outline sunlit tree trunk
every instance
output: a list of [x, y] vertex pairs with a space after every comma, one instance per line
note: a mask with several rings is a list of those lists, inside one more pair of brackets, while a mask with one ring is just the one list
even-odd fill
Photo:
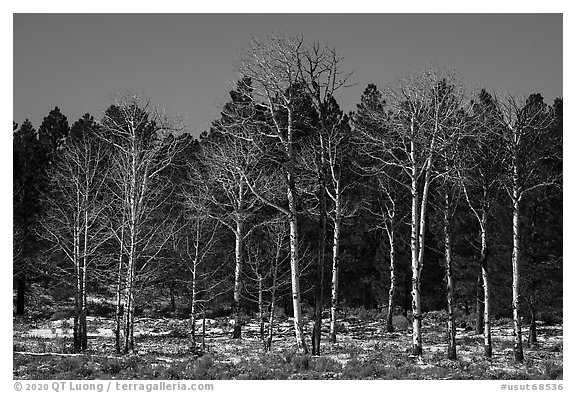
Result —
[[394, 297], [396, 289], [395, 260], [395, 242], [394, 238], [395, 236], [394, 223], [391, 222], [386, 228], [386, 230], [390, 248], [389, 253], [390, 263], [389, 261], [390, 283], [390, 287], [388, 293], [388, 307], [386, 321], [386, 332], [394, 332], [393, 320], [394, 308], [395, 306], [394, 301]]
[[482, 317], [484, 328], [484, 353], [485, 357], [490, 358], [492, 357], [492, 344], [491, 335], [490, 314], [491, 310], [490, 293], [490, 286], [488, 270], [487, 251], [487, 236], [486, 232], [487, 214], [486, 209], [484, 209], [481, 218], [481, 247], [480, 260], [484, 299], [483, 300], [483, 319]]
[[122, 276], [123, 266], [124, 228], [122, 225], [121, 231], [119, 252], [118, 263], [116, 293], [116, 306], [115, 323], [116, 327], [115, 332], [115, 343], [116, 353], [120, 355], [123, 339], [123, 335], [122, 322], [124, 307], [122, 293]]
[[260, 274], [258, 277], [258, 309], [260, 329], [259, 330], [260, 336], [260, 340], [264, 340], [264, 310], [263, 287], [263, 278]]
[[412, 304], [413, 320], [412, 343], [412, 354], [419, 357], [422, 353], [421, 322], [420, 282], [421, 267], [419, 264], [419, 226], [420, 222], [419, 217], [419, 203], [417, 177], [416, 167], [412, 169], [411, 188], [412, 197], [411, 206], [411, 251], [412, 273]]
[[449, 200], [449, 196], [447, 191], [444, 196], [444, 248], [446, 283], [447, 309], [448, 318], [447, 323], [448, 348], [447, 353], [448, 359], [455, 360], [457, 356], [456, 353], [456, 331], [454, 311], [454, 286], [452, 272], [452, 238], [450, 225]]
[[234, 290], [234, 302], [235, 322], [233, 334], [233, 338], [237, 339], [241, 339], [241, 328], [242, 324], [241, 313], [241, 285], [242, 263], [242, 259], [243, 227], [241, 219], [238, 219], [236, 223], [235, 238], [235, 257]]
[[301, 304], [300, 278], [299, 261], [298, 238], [298, 230], [297, 228], [298, 222], [294, 211], [292, 216], [289, 221], [290, 235], [290, 254], [292, 289], [292, 299], [294, 311], [294, 325], [296, 341], [298, 349], [304, 353], [309, 353], [305, 342], [303, 331], [303, 322]]
[[140, 214], [139, 207], [139, 200], [137, 192], [138, 184], [137, 185], [138, 174], [137, 151], [135, 137], [131, 141], [130, 159], [131, 160], [129, 177], [130, 181], [128, 197], [129, 217], [129, 234], [128, 238], [129, 242], [127, 251], [128, 255], [125, 289], [124, 331], [123, 353], [128, 353], [134, 351], [134, 338], [133, 334], [134, 324], [134, 291], [137, 249], [138, 233], [138, 228], [139, 224], [138, 219]]
[[127, 272], [125, 287], [125, 308], [123, 318], [124, 337], [123, 350], [124, 354], [134, 351], [134, 290], [135, 262], [132, 249], [128, 256]]
[[[198, 288], [197, 284], [199, 257], [200, 230], [201, 230], [200, 220], [195, 223], [194, 234], [194, 254], [192, 259], [191, 274], [191, 322], [191, 333], [192, 345], [194, 352], [196, 349], [196, 318], [197, 306]], [[188, 256], [190, 256], [189, 245], [189, 241], [186, 237], [186, 252]]]
[[206, 350], [206, 339], [205, 341], [206, 335], [206, 305], [204, 304], [202, 308], [202, 352], [204, 353]]
[[81, 280], [81, 264], [79, 252], [80, 245], [79, 242], [79, 219], [76, 214], [74, 219], [73, 238], [73, 257], [74, 261], [76, 285], [75, 292], [74, 326], [74, 348], [77, 353], [81, 350], [81, 341], [80, 320], [82, 287]]
[[196, 341], [196, 305], [197, 301], [196, 296], [197, 298], [196, 287], [196, 269], [194, 265], [192, 277], [192, 283], [191, 306], [191, 315], [190, 319], [191, 327], [191, 335], [192, 345], [195, 349]]
[[288, 110], [287, 143], [285, 147], [288, 159], [286, 172], [287, 184], [287, 196], [289, 212], [290, 250], [291, 273], [292, 285], [292, 295], [294, 314], [294, 323], [296, 343], [299, 350], [307, 355], [308, 351], [303, 331], [303, 320], [301, 304], [300, 273], [299, 240], [298, 217], [298, 209], [296, 201], [296, 192], [294, 162], [293, 129], [293, 113], [291, 108]]
[[[338, 302], [339, 286], [340, 241], [341, 221], [341, 214], [340, 197], [337, 196], [335, 201], [334, 212], [334, 223], [333, 244], [332, 267], [332, 285], [331, 300], [330, 323], [330, 342], [335, 343], [336, 341], [336, 326]], [[338, 195], [339, 191], [335, 194]]]
[[81, 333], [80, 338], [81, 350], [84, 351], [87, 349], [87, 283], [88, 254], [89, 232], [88, 201], [89, 188], [87, 184], [85, 189], [84, 206], [84, 247], [82, 265], [82, 282], [81, 293], [80, 322], [80, 329]]
[[520, 194], [517, 186], [518, 178], [517, 168], [514, 165], [514, 183], [512, 203], [513, 205], [513, 239], [512, 262], [512, 303], [514, 330], [514, 359], [518, 362], [523, 362], [524, 359], [522, 343], [522, 332], [521, 319], [519, 307], [520, 295], [520, 274], [519, 270], [520, 256]]

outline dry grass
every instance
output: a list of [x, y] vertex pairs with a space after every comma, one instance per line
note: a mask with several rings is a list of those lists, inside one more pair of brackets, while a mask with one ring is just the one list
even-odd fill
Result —
[[[34, 323], [30, 321], [14, 320], [14, 352], [13, 375], [15, 379], [561, 379], [563, 375], [562, 361], [563, 333], [561, 325], [540, 326], [540, 343], [525, 349], [526, 362], [516, 365], [512, 359], [512, 324], [508, 319], [495, 322], [493, 332], [494, 356], [492, 360], [484, 359], [482, 349], [482, 337], [464, 329], [458, 329], [458, 361], [446, 360], [444, 321], [441, 314], [432, 313], [423, 320], [424, 355], [420, 358], [410, 357], [411, 333], [408, 326], [393, 333], [386, 333], [384, 323], [377, 314], [365, 321], [351, 316], [340, 323], [345, 327], [336, 344], [327, 343], [327, 331], [323, 331], [322, 356], [316, 357], [297, 354], [293, 346], [291, 320], [283, 319], [279, 324], [271, 353], [265, 353], [258, 337], [259, 325], [253, 320], [243, 327], [243, 340], [231, 340], [231, 326], [225, 318], [210, 320], [206, 339], [207, 353], [203, 356], [192, 355], [187, 320], [141, 318], [136, 323], [137, 354], [121, 357], [114, 356], [113, 338], [111, 334], [112, 320], [105, 318], [89, 318], [89, 352], [79, 355], [71, 353], [71, 332], [66, 321], [59, 320]], [[310, 337], [312, 325], [309, 321], [304, 332]]]

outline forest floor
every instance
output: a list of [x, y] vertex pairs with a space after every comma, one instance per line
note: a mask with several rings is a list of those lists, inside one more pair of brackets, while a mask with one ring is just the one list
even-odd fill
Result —
[[[231, 338], [233, 324], [226, 318], [206, 319], [205, 351], [202, 356], [193, 353], [188, 332], [190, 323], [187, 319], [167, 318], [137, 318], [135, 326], [136, 354], [117, 357], [114, 352], [113, 322], [110, 318], [88, 317], [89, 349], [85, 354], [72, 354], [72, 319], [38, 321], [22, 318], [13, 318], [13, 379], [267, 379], [430, 379], [434, 380], [463, 379], [563, 379], [563, 325], [538, 325], [538, 343], [524, 348], [526, 361], [522, 364], [514, 364], [512, 322], [508, 319], [495, 320], [492, 326], [494, 355], [490, 361], [483, 357], [483, 337], [469, 328], [458, 328], [457, 333], [457, 360], [451, 361], [446, 358], [445, 314], [438, 312], [426, 313], [423, 322], [423, 356], [419, 358], [411, 356], [411, 326], [404, 317], [395, 317], [396, 332], [386, 334], [384, 321], [378, 318], [368, 319], [349, 315], [339, 323], [338, 343], [327, 343], [327, 331], [323, 331], [321, 357], [296, 354], [293, 345], [292, 319], [284, 317], [277, 321], [271, 353], [264, 352], [259, 336], [259, 323], [254, 319], [249, 319], [243, 327], [241, 340]], [[313, 322], [309, 321], [304, 328], [309, 346]]]

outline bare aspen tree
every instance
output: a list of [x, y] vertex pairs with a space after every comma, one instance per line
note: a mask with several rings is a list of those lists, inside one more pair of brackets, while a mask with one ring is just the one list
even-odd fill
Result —
[[[367, 159], [358, 158], [354, 164], [359, 173], [371, 179], [372, 187], [377, 194], [374, 208], [367, 204], [369, 212], [380, 220], [376, 227], [385, 233], [389, 249], [389, 260], [388, 264], [390, 285], [388, 293], [388, 307], [386, 321], [386, 332], [393, 332], [394, 295], [396, 290], [396, 266], [397, 232], [399, 224], [403, 223], [404, 217], [400, 217], [401, 202], [405, 199], [405, 192], [407, 180], [401, 177], [405, 174], [395, 166], [384, 164], [380, 158], [382, 152], [378, 152], [380, 145], [374, 145], [376, 135], [380, 134], [384, 139], [388, 122], [388, 115], [385, 110], [385, 103], [381, 93], [374, 84], [370, 84], [365, 90], [357, 107], [357, 111], [352, 115], [352, 121], [355, 128], [361, 131], [354, 141], [362, 152], [369, 152]], [[368, 131], [372, 138], [366, 139], [362, 135]], [[367, 140], [372, 142], [366, 144]]]
[[447, 110], [443, 107], [445, 100], [437, 86], [444, 80], [451, 84], [453, 78], [434, 67], [431, 67], [421, 73], [409, 76], [386, 88], [383, 92], [382, 97], [392, 114], [382, 113], [382, 102], [368, 111], [368, 116], [372, 117], [374, 124], [382, 124], [377, 128], [357, 127], [361, 134], [359, 143], [365, 153], [384, 167], [391, 166], [402, 171], [402, 184], [407, 187], [411, 195], [411, 239], [410, 243], [412, 272], [412, 301], [413, 323], [412, 352], [414, 356], [422, 356], [422, 316], [420, 290], [420, 279], [424, 260], [428, 202], [431, 184], [434, 178], [433, 167], [440, 151], [444, 148], [444, 141], [439, 133], [450, 123], [461, 108], [453, 107]]
[[120, 263], [126, 260], [124, 270], [119, 266], [119, 280], [123, 280], [123, 293], [117, 309], [122, 316], [122, 327], [115, 333], [122, 336], [120, 351], [125, 354], [134, 350], [134, 329], [135, 295], [138, 279], [142, 281], [143, 274], [155, 261], [160, 252], [170, 237], [165, 227], [171, 224], [171, 218], [169, 214], [156, 215], [160, 210], [169, 196], [167, 178], [163, 176], [177, 152], [178, 144], [173, 135], [175, 128], [163, 112], [153, 107], [150, 102], [133, 95], [125, 94], [118, 97], [115, 102], [103, 115], [101, 138], [111, 147], [111, 179], [121, 222], [117, 226], [116, 237], [120, 244], [122, 256]]
[[[338, 151], [342, 146], [341, 138], [335, 136], [335, 130], [341, 127], [342, 115], [335, 100], [334, 95], [338, 90], [345, 87], [351, 75], [342, 71], [343, 57], [333, 48], [323, 46], [317, 42], [304, 45], [302, 52], [297, 52], [300, 82], [311, 99], [312, 105], [317, 115], [320, 128], [316, 131], [315, 156], [318, 189], [319, 213], [319, 239], [315, 287], [315, 320], [312, 337], [312, 355], [320, 355], [321, 326], [323, 303], [322, 299], [326, 234], [326, 194], [329, 189], [334, 190], [330, 197], [334, 203], [333, 216], [334, 223], [331, 303], [337, 302], [337, 263], [339, 256], [339, 244], [342, 206], [341, 195], [342, 189], [338, 164], [346, 153]], [[331, 341], [335, 343], [336, 335], [331, 333]], [[334, 311], [330, 315], [335, 315], [335, 305], [330, 305]]]
[[175, 247], [185, 264], [184, 269], [188, 270], [190, 277], [188, 281], [191, 297], [191, 314], [190, 318], [192, 346], [196, 349], [196, 323], [199, 310], [199, 301], [205, 292], [211, 292], [212, 286], [222, 283], [214, 277], [219, 268], [209, 265], [210, 260], [214, 255], [219, 238], [220, 223], [210, 215], [209, 186], [198, 178], [198, 171], [193, 167], [191, 181], [183, 192], [184, 211], [183, 215], [184, 223], [182, 230], [175, 237]]
[[512, 224], [513, 238], [512, 261], [512, 303], [514, 327], [514, 359], [518, 362], [524, 362], [524, 357], [522, 343], [522, 331], [520, 311], [520, 278], [521, 240], [520, 221], [522, 214], [521, 201], [528, 193], [545, 186], [558, 184], [561, 177], [561, 169], [559, 170], [557, 164], [561, 150], [557, 147], [561, 142], [561, 138], [551, 134], [549, 129], [553, 122], [553, 115], [550, 107], [544, 103], [542, 97], [538, 94], [532, 94], [523, 105], [517, 98], [509, 96], [506, 100], [497, 100], [498, 110], [496, 117], [501, 129], [500, 141], [506, 150], [505, 165], [505, 187], [512, 205]]
[[479, 255], [481, 299], [477, 299], [483, 307], [477, 307], [478, 319], [477, 333], [484, 333], [484, 357], [492, 358], [491, 319], [491, 290], [488, 259], [488, 221], [499, 193], [502, 176], [502, 150], [498, 141], [497, 125], [494, 121], [496, 106], [490, 94], [482, 90], [478, 97], [478, 102], [473, 102], [473, 110], [476, 124], [473, 128], [471, 142], [468, 149], [464, 149], [464, 159], [466, 163], [459, 173], [460, 184], [465, 200], [478, 224], [480, 242]]
[[54, 248], [64, 253], [74, 268], [75, 294], [74, 333], [74, 350], [83, 351], [87, 349], [87, 273], [90, 266], [95, 267], [93, 261], [102, 245], [109, 239], [103, 220], [103, 213], [106, 207], [102, 200], [102, 196], [105, 191], [105, 183], [107, 170], [106, 161], [106, 149], [95, 136], [96, 125], [91, 117], [86, 116], [74, 125], [73, 131], [58, 154], [54, 166], [49, 174], [50, 192], [43, 196], [48, 211], [41, 223], [40, 236], [52, 243]]
[[447, 353], [448, 358], [454, 361], [457, 357], [456, 346], [455, 302], [454, 297], [455, 288], [453, 272], [453, 264], [454, 260], [452, 248], [453, 240], [453, 228], [454, 215], [460, 200], [459, 174], [465, 162], [464, 158], [464, 145], [468, 138], [468, 134], [475, 123], [471, 112], [465, 103], [465, 95], [463, 87], [454, 79], [441, 79], [434, 88], [434, 92], [436, 107], [436, 116], [446, 119], [439, 127], [438, 138], [442, 148], [438, 153], [437, 164], [433, 167], [435, 183], [440, 202], [440, 214], [442, 218], [442, 228], [444, 248], [445, 276], [446, 287], [447, 327], [448, 348]]
[[[265, 351], [271, 351], [274, 332], [275, 313], [277, 306], [278, 299], [289, 294], [290, 290], [291, 275], [288, 260], [290, 255], [288, 246], [289, 232], [284, 217], [276, 216], [264, 222], [248, 241], [246, 246], [247, 250], [247, 268], [245, 274], [247, 285], [244, 295], [248, 300], [257, 301], [260, 326], [260, 336]], [[265, 319], [266, 313], [268, 309], [268, 326], [266, 327]]]
[[338, 302], [338, 290], [340, 255], [340, 247], [341, 231], [344, 219], [352, 215], [351, 208], [345, 198], [346, 191], [352, 184], [346, 174], [351, 165], [351, 132], [347, 119], [337, 107], [334, 100], [325, 105], [334, 107], [323, 115], [329, 119], [325, 119], [325, 142], [327, 175], [326, 192], [331, 202], [329, 216], [333, 225], [331, 288], [330, 317], [330, 327], [329, 332], [330, 342], [336, 342], [336, 321]]
[[[264, 300], [265, 282], [270, 276], [272, 272], [271, 269], [267, 269], [266, 264], [268, 262], [261, 249], [262, 238], [257, 242], [249, 242], [246, 247], [247, 249], [247, 265], [250, 271], [245, 273], [247, 284], [245, 296], [249, 299], [257, 301], [258, 307], [259, 335], [260, 340], [264, 343], [265, 325]], [[256, 287], [255, 291], [256, 295], [252, 297], [252, 292], [250, 289], [252, 286]]]
[[243, 129], [244, 135], [239, 137], [252, 141], [280, 170], [287, 206], [268, 198], [257, 190], [251, 179], [246, 174], [245, 179], [250, 189], [262, 202], [284, 214], [289, 222], [290, 234], [292, 297], [294, 312], [294, 325], [297, 348], [304, 353], [308, 352], [303, 331], [303, 320], [301, 304], [299, 239], [298, 217], [299, 199], [297, 180], [297, 164], [296, 160], [297, 136], [299, 131], [296, 127], [295, 108], [301, 94], [297, 88], [298, 78], [298, 59], [302, 49], [303, 41], [301, 37], [286, 37], [278, 35], [269, 37], [265, 40], [253, 39], [250, 46], [238, 62], [237, 71], [244, 77], [250, 78], [253, 85], [252, 93], [257, 107], [261, 108], [266, 116], [266, 120], [252, 119]]
[[453, 272], [453, 265], [454, 261], [453, 254], [453, 234], [452, 223], [455, 210], [457, 206], [458, 199], [458, 190], [446, 184], [441, 184], [439, 192], [440, 206], [442, 221], [442, 227], [444, 251], [445, 284], [446, 290], [447, 329], [447, 339], [448, 343], [447, 350], [447, 358], [455, 361], [457, 357], [456, 344], [455, 300], [454, 297], [455, 288]]
[[[248, 268], [245, 274], [247, 285], [245, 295], [248, 300], [257, 302], [260, 327], [260, 338], [264, 345], [264, 350], [270, 350], [270, 346], [273, 328], [274, 310], [278, 296], [285, 294], [279, 292], [289, 287], [290, 279], [290, 272], [283, 263], [287, 261], [288, 253], [286, 247], [286, 241], [288, 233], [285, 223], [277, 217], [266, 221], [256, 233], [247, 241], [247, 264]], [[266, 308], [268, 310], [269, 322], [267, 334], [265, 323]]]
[[388, 265], [390, 285], [388, 291], [388, 297], [386, 323], [386, 331], [390, 333], [394, 331], [393, 318], [395, 306], [394, 297], [396, 293], [397, 280], [397, 276], [396, 272], [397, 268], [398, 229], [399, 225], [404, 223], [404, 217], [401, 216], [401, 202], [403, 197], [402, 190], [397, 183], [388, 176], [380, 173], [371, 175], [376, 179], [376, 188], [380, 195], [377, 202], [377, 210], [369, 209], [372, 215], [380, 218], [380, 222], [376, 227], [385, 233], [389, 249], [389, 260]]
[[[234, 254], [235, 265], [234, 274], [234, 287], [233, 291], [235, 322], [233, 338], [241, 338], [242, 315], [241, 311], [242, 273], [244, 262], [245, 247], [244, 243], [259, 223], [255, 223], [253, 219], [256, 211], [261, 206], [262, 202], [252, 195], [244, 177], [248, 175], [255, 186], [259, 186], [261, 180], [255, 170], [257, 155], [253, 145], [239, 138], [234, 138], [226, 134], [213, 135], [212, 141], [206, 140], [200, 158], [205, 166], [204, 182], [208, 184], [207, 197], [210, 202], [210, 209], [206, 211], [212, 217], [217, 220], [234, 234], [235, 241]], [[222, 123], [219, 127], [225, 127]]]

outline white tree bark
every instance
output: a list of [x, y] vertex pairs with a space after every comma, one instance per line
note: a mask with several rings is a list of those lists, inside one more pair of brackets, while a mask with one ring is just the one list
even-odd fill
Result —
[[491, 309], [490, 294], [490, 284], [488, 272], [487, 254], [487, 236], [486, 231], [487, 213], [484, 209], [482, 213], [481, 224], [481, 252], [480, 257], [484, 299], [484, 315], [483, 319], [484, 325], [484, 353], [485, 357], [490, 358], [492, 357], [492, 346], [490, 316]]
[[386, 322], [386, 328], [387, 332], [394, 332], [393, 321], [393, 314], [395, 305], [394, 302], [394, 297], [396, 289], [395, 260], [396, 251], [395, 242], [395, 233], [394, 224], [392, 221], [386, 230], [390, 249], [389, 252], [389, 271], [390, 287], [388, 293], [388, 306]]
[[452, 272], [452, 239], [450, 221], [450, 214], [449, 210], [450, 206], [449, 196], [447, 191], [445, 191], [444, 200], [444, 248], [446, 283], [447, 309], [448, 318], [447, 323], [448, 348], [447, 351], [448, 359], [453, 360], [457, 359], [456, 348], [456, 331], [454, 309], [454, 286]]
[[523, 362], [524, 358], [522, 343], [522, 331], [521, 318], [519, 310], [520, 292], [519, 294], [520, 278], [519, 264], [520, 254], [520, 231], [519, 227], [520, 221], [520, 193], [518, 183], [518, 174], [516, 165], [514, 165], [514, 182], [512, 199], [513, 209], [513, 239], [512, 262], [512, 303], [514, 330], [514, 359], [518, 362]]
[[234, 285], [234, 291], [233, 295], [234, 301], [235, 323], [234, 328], [233, 338], [237, 339], [241, 339], [241, 328], [242, 324], [241, 313], [241, 288], [242, 284], [241, 277], [243, 260], [242, 262], [243, 252], [243, 229], [242, 222], [239, 218], [236, 223], [235, 238], [235, 262]]
[[332, 286], [331, 295], [330, 326], [330, 342], [335, 343], [337, 339], [337, 330], [336, 326], [338, 302], [339, 284], [340, 240], [341, 212], [340, 199], [338, 196], [335, 202], [334, 211], [334, 223], [333, 244], [332, 267], [332, 273], [331, 282]]

